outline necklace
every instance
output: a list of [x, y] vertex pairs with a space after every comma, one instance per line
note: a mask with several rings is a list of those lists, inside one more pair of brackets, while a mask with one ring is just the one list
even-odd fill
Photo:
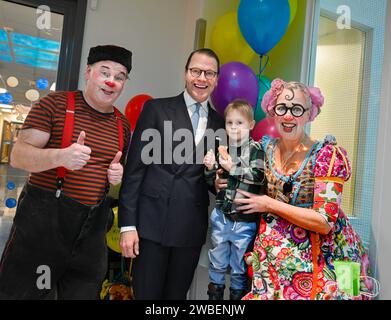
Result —
[[298, 165], [297, 164], [297, 161], [288, 163], [288, 162], [296, 153], [300, 153], [301, 152], [305, 149], [305, 144], [304, 146], [303, 142], [299, 142], [301, 143], [292, 151], [286, 153], [288, 154], [285, 158], [283, 155], [281, 151], [281, 146], [279, 149], [280, 157], [280, 161], [281, 171], [285, 173], [286, 175], [288, 174], [288, 170], [284, 170], [287, 169], [289, 165], [294, 164]]
[[[299, 153], [305, 149], [304, 141], [305, 139], [305, 135], [304, 135], [300, 143], [294, 150], [289, 152], [287, 157], [282, 157], [281, 146], [279, 149], [280, 155], [281, 171], [286, 173], [287, 175], [288, 171], [283, 168], [287, 169], [289, 165], [293, 164], [287, 162], [292, 158], [295, 153]], [[288, 181], [283, 184], [283, 193], [286, 194], [291, 192], [293, 188], [293, 181], [294, 181], [293, 177], [294, 173], [293, 173], [289, 175]], [[297, 164], [296, 161], [295, 164]]]

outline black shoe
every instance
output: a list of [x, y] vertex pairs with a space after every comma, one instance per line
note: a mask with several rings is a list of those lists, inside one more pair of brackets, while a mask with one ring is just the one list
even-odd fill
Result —
[[212, 283], [209, 283], [207, 293], [209, 297], [209, 300], [223, 300], [224, 296], [224, 293], [225, 285], [220, 285]]
[[247, 291], [243, 289], [234, 289], [230, 288], [230, 300], [241, 300], [243, 296], [247, 294]]

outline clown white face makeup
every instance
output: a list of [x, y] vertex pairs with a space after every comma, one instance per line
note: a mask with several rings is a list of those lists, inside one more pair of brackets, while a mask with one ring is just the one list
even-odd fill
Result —
[[86, 84], [84, 92], [84, 96], [87, 102], [94, 108], [102, 112], [111, 112], [113, 111], [112, 107], [117, 98], [119, 97], [124, 87], [127, 77], [127, 71], [126, 67], [119, 63], [111, 61], [101, 61], [92, 65], [88, 65], [85, 74]]
[[[276, 101], [277, 109], [279, 104], [285, 105], [289, 108], [285, 115], [279, 116], [274, 114], [275, 123], [278, 130], [281, 135], [284, 139], [293, 141], [295, 140], [299, 140], [303, 137], [304, 133], [304, 129], [306, 124], [309, 120], [309, 107], [307, 104], [306, 98], [303, 92], [299, 90], [291, 89], [284, 89], [282, 93], [278, 97]], [[296, 117], [292, 115], [292, 107], [294, 108], [299, 105], [303, 106], [305, 110], [302, 116]]]
[[217, 83], [217, 75], [211, 79], [207, 79], [204, 72], [203, 71], [199, 77], [195, 77], [191, 75], [190, 69], [195, 68], [206, 71], [213, 71], [217, 73], [217, 67], [218, 69], [217, 61], [213, 58], [205, 54], [199, 53], [195, 53], [192, 57], [188, 68], [185, 72], [186, 89], [190, 96], [196, 101], [201, 103], [207, 100], [214, 89]]

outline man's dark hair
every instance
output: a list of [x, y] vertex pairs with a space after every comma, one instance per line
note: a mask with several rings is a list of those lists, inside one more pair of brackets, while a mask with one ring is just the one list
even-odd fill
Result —
[[220, 65], [220, 61], [217, 55], [212, 49], [206, 48], [202, 48], [194, 51], [189, 55], [187, 62], [185, 66], [185, 70], [188, 70], [189, 65], [194, 54], [198, 53], [199, 54], [203, 54], [215, 59], [217, 63], [217, 73], [219, 74]]

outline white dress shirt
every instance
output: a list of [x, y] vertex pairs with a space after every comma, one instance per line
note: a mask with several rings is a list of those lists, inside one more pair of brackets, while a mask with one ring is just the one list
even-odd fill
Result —
[[[208, 100], [201, 102], [200, 112], [200, 116], [195, 136], [195, 145], [198, 145], [202, 138], [205, 133], [207, 127], [208, 113]], [[191, 97], [187, 91], [186, 89], [184, 92], [184, 96], [185, 104], [186, 104], [190, 119], [195, 111], [197, 101], [196, 101]]]

